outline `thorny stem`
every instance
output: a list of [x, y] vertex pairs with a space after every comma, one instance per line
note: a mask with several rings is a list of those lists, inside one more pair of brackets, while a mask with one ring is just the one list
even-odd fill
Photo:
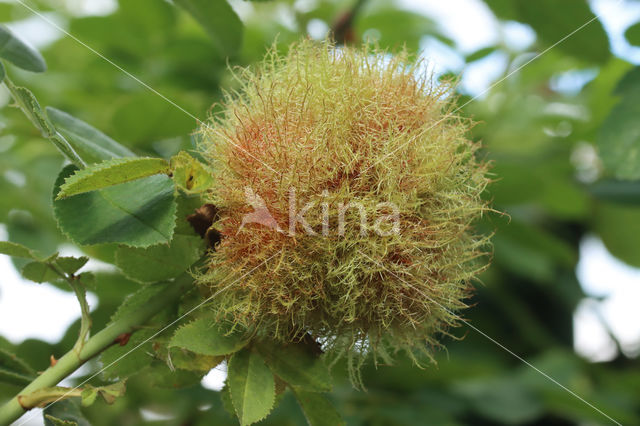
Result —
[[63, 356], [54, 364], [0, 408], [0, 425], [7, 425], [16, 420], [33, 407], [29, 406], [23, 406], [20, 402], [31, 396], [36, 392], [55, 386], [62, 380], [67, 377], [79, 368], [86, 362], [116, 343], [122, 344], [127, 342], [122, 336], [128, 336], [163, 309], [180, 298], [192, 285], [193, 280], [189, 274], [185, 273], [174, 281], [166, 284], [164, 289], [151, 298], [143, 305], [128, 315], [115, 321], [87, 340], [77, 352], [74, 348]]

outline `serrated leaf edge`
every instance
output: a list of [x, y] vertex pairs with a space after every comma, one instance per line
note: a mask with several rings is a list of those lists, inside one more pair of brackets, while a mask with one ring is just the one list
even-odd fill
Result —
[[[172, 210], [171, 214], [173, 222], [173, 225], [169, 233], [167, 242], [143, 244], [133, 244], [122, 242], [110, 242], [113, 243], [134, 248], [147, 248], [155, 245], [164, 244], [168, 244], [172, 241], [176, 227], [177, 215], [178, 206], [174, 195]], [[57, 229], [68, 239], [75, 244], [81, 247], [89, 247], [99, 245], [105, 243], [86, 244], [82, 244], [65, 231], [58, 220], [57, 209], [55, 203], [53, 203], [54, 217]], [[62, 173], [63, 168], [58, 174]], [[57, 194], [53, 194], [55, 198]], [[55, 183], [54, 185], [54, 191], [55, 189]]]
[[[178, 348], [185, 349], [199, 355], [207, 355], [209, 354], [204, 354], [198, 353], [190, 349], [177, 345], [173, 343], [175, 336], [179, 331], [192, 325], [199, 321], [205, 320], [207, 317], [199, 317], [201, 318], [196, 318], [189, 322], [180, 326], [175, 330], [168, 343], [167, 348], [171, 348], [175, 347]], [[251, 338], [249, 334], [243, 341], [243, 345], [234, 351], [222, 355], [226, 356], [231, 355], [241, 350], [246, 347], [249, 342]], [[212, 322], [211, 327], [217, 326], [215, 325], [217, 324]], [[218, 356], [220, 355], [208, 355], [210, 356]]]
[[[246, 350], [248, 350], [251, 355], [257, 355], [262, 361], [273, 377], [273, 397], [270, 406], [269, 410], [261, 417], [250, 423], [244, 423], [238, 414], [238, 410], [235, 405], [233, 394], [230, 387], [228, 388], [230, 398], [234, 409], [239, 420], [241, 425], [242, 426], [253, 424], [261, 421], [265, 419], [272, 412], [275, 407], [276, 398], [275, 379], [275, 375], [263, 357], [259, 352], [250, 348]], [[233, 357], [231, 357], [228, 362], [229, 362], [228, 369], [230, 370]]]
[[[55, 200], [58, 200], [85, 193], [95, 191], [120, 184], [140, 179], [158, 174], [168, 173], [170, 170], [169, 163], [160, 158], [148, 157], [127, 157], [125, 158], [118, 158], [104, 161], [95, 165], [82, 169], [77, 170], [74, 174], [67, 177], [61, 186]], [[106, 171], [128, 163], [143, 162], [148, 160], [152, 160], [165, 163], [165, 169], [152, 173], [121, 181], [115, 184], [106, 186], [89, 191], [75, 192], [71, 194], [66, 193], [69, 187], [86, 178], [94, 175], [100, 172]]]

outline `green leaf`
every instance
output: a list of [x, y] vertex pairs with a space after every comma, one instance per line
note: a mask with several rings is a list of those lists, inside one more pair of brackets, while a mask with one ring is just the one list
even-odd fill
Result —
[[630, 206], [617, 204], [599, 203], [594, 207], [593, 218], [593, 229], [599, 235], [606, 247], [614, 256], [632, 266], [640, 267], [640, 250], [638, 250], [638, 241], [640, 241], [640, 227], [637, 226], [640, 221], [640, 208], [637, 206]]
[[197, 209], [201, 207], [203, 204], [201, 197], [179, 193], [176, 200], [178, 205], [176, 216], [177, 216], [177, 220], [175, 232], [176, 234], [191, 235], [200, 235], [194, 229], [194, 228], [187, 218], [191, 215], [195, 213]]
[[107, 386], [102, 386], [98, 388], [98, 393], [107, 404], [113, 404], [117, 398], [121, 397], [125, 394], [126, 390], [126, 386], [125, 381], [121, 381]]
[[46, 113], [48, 118], [55, 127], [68, 141], [81, 158], [88, 164], [97, 163], [106, 160], [125, 157], [135, 157], [135, 154], [127, 148], [85, 122], [76, 118], [66, 112], [50, 107], [46, 107]]
[[35, 255], [31, 250], [24, 246], [20, 244], [8, 241], [0, 241], [0, 254], [4, 254], [9, 256], [16, 257], [32, 259], [36, 259]]
[[185, 370], [203, 372], [208, 372], [220, 364], [224, 360], [224, 356], [213, 356], [197, 354], [194, 353], [181, 348], [174, 347], [168, 350], [167, 362], [175, 368]]
[[173, 239], [169, 245], [156, 245], [146, 248], [118, 247], [115, 264], [128, 278], [142, 282], [154, 282], [174, 278], [186, 270], [198, 260], [204, 253], [206, 248], [203, 239], [198, 236], [180, 235], [175, 235]]
[[142, 306], [146, 304], [149, 299], [164, 291], [167, 288], [174, 283], [168, 283], [166, 284], [150, 285], [144, 286], [134, 293], [128, 295], [112, 316], [111, 318], [111, 322], [117, 321], [119, 319], [124, 317], [137, 310]]
[[172, 239], [175, 226], [176, 203], [174, 199], [174, 185], [169, 177], [162, 175], [156, 175], [93, 192], [78, 195], [67, 199], [57, 200], [59, 189], [63, 182], [78, 169], [73, 166], [67, 166], [61, 172], [56, 182], [53, 195], [55, 216], [61, 230], [79, 245], [90, 245], [104, 243], [118, 243], [133, 247], [146, 247], [156, 244], [168, 243]]
[[544, 411], [540, 402], [527, 387], [522, 386], [518, 381], [518, 377], [514, 375], [508, 377], [487, 378], [477, 379], [470, 378], [460, 383], [452, 384], [455, 391], [463, 398], [467, 398], [478, 413], [496, 424], [524, 424], [529, 423], [540, 417]]
[[14, 19], [14, 10], [15, 6], [14, 4], [6, 3], [2, 2], [1, 4], [0, 2], [0, 21], [3, 22], [13, 21]]
[[602, 125], [597, 138], [597, 146], [604, 166], [615, 178], [632, 180], [640, 179], [640, 123], [637, 119], [640, 115], [640, 104], [636, 101], [640, 94], [640, 81], [634, 86], [629, 91], [613, 109]]
[[583, 0], [564, 0], [560, 2], [555, 0], [540, 0], [533, 2], [529, 0], [487, 0], [488, 5], [503, 19], [520, 21], [530, 25], [536, 32], [544, 47], [556, 46], [553, 47], [577, 58], [596, 63], [605, 63], [610, 56], [609, 43], [607, 35], [602, 24], [592, 12], [587, 1]]
[[316, 392], [321, 392], [330, 391], [332, 387], [330, 374], [328, 368], [322, 359], [312, 353], [308, 347], [300, 343], [281, 346], [266, 342], [262, 342], [257, 348], [263, 356], [275, 374], [292, 386], [296, 386], [302, 390]]
[[[192, 131], [196, 124], [192, 116], [181, 111], [149, 91], [144, 91], [129, 95], [118, 105], [110, 119], [118, 125], [113, 128], [113, 136], [117, 138], [126, 139], [131, 146], [148, 146], [150, 141], [158, 141], [173, 138], [187, 140], [187, 134]], [[173, 98], [181, 103], [188, 102], [185, 98], [181, 100]], [[139, 113], [144, 110], [144, 114]]]
[[193, 16], [207, 32], [217, 50], [226, 56], [233, 56], [240, 48], [242, 44], [242, 38], [243, 26], [241, 21], [226, 0], [211, 1], [209, 0], [175, 0], [175, 3], [179, 5]]
[[81, 398], [81, 403], [83, 407], [91, 406], [97, 399], [98, 393], [96, 388], [90, 387], [88, 387], [82, 391]]
[[105, 161], [78, 171], [74, 174], [66, 179], [64, 184], [60, 188], [57, 199], [61, 199], [80, 194], [106, 188], [147, 177], [159, 174], [167, 174], [169, 171], [169, 165], [164, 159], [156, 158], [120, 158]]
[[233, 405], [228, 383], [225, 380], [225, 384], [220, 392], [220, 397], [222, 404], [224, 410], [232, 417], [236, 416], [235, 409]]
[[637, 23], [629, 27], [624, 33], [625, 37], [629, 43], [635, 46], [640, 46], [640, 22]]
[[36, 260], [28, 263], [22, 268], [21, 272], [24, 278], [28, 279], [37, 283], [50, 282], [63, 278], [62, 273], [70, 274], [74, 274], [88, 262], [88, 257], [59, 257], [56, 253], [43, 260], [39, 260], [35, 257], [31, 257]]
[[[152, 354], [153, 350], [153, 343], [150, 339], [156, 332], [156, 330], [144, 329], [135, 332], [130, 338], [126, 345], [115, 345], [104, 351], [100, 356], [100, 360], [104, 369], [102, 373], [105, 379], [123, 379], [137, 374], [144, 370], [153, 360]], [[137, 349], [132, 351], [133, 347]]]
[[[570, 268], [578, 260], [575, 251], [566, 241], [544, 230], [522, 221], [514, 219], [508, 221], [508, 226], [503, 226], [501, 230], [493, 240], [497, 263], [519, 276], [526, 277], [531, 280], [535, 281], [552, 283], [557, 277], [554, 272], [562, 268]], [[502, 220], [507, 222], [506, 218]]]
[[634, 205], [640, 205], [640, 181], [621, 181], [610, 179], [606, 179], [597, 182], [586, 187], [587, 191], [593, 195], [597, 199], [623, 204]]
[[81, 281], [84, 286], [89, 289], [95, 289], [96, 285], [96, 275], [92, 272], [84, 272], [79, 274], [75, 277], [80, 281]]
[[83, 167], [87, 164], [76, 152], [69, 142], [63, 137], [49, 121], [45, 115], [39, 103], [31, 91], [23, 87], [16, 86], [7, 79], [5, 79], [5, 83], [15, 101], [17, 107], [19, 107], [36, 128], [41, 132], [44, 137], [48, 138], [63, 155], [66, 158], [78, 167]]
[[207, 372], [201, 371], [172, 370], [163, 362], [153, 362], [150, 367], [144, 370], [143, 375], [143, 379], [148, 382], [150, 387], [157, 387], [170, 389], [174, 390], [193, 386], [199, 384], [206, 373]]
[[20, 373], [27, 375], [35, 375], [36, 371], [32, 368], [24, 361], [16, 355], [4, 349], [0, 348], [0, 367]]
[[88, 262], [89, 258], [84, 256], [78, 258], [76, 257], [57, 257], [55, 260], [55, 265], [65, 273], [71, 275], [76, 273], [80, 269]]
[[298, 401], [310, 426], [324, 426], [345, 425], [344, 421], [328, 399], [324, 394], [316, 392], [307, 392], [294, 387], [292, 389], [296, 398]]
[[85, 426], [91, 426], [80, 410], [78, 404], [73, 400], [67, 400], [57, 401], [55, 404], [51, 404], [44, 409], [45, 426], [68, 426], [72, 425]]
[[248, 336], [244, 333], [238, 330], [233, 330], [227, 322], [221, 322], [215, 323], [214, 315], [204, 315], [194, 321], [179, 328], [175, 333], [170, 342], [169, 347], [178, 347], [183, 348], [198, 354], [214, 356], [225, 355], [233, 353], [244, 347], [248, 341]]
[[[132, 334], [126, 344], [112, 346], [100, 355], [100, 359], [105, 369], [102, 373], [106, 379], [123, 378], [136, 375], [149, 366], [154, 359], [153, 338], [160, 328], [170, 323], [173, 317], [167, 318], [167, 312], [163, 311], [142, 329]], [[131, 314], [147, 303], [149, 299], [164, 292], [175, 283], [171, 282], [164, 284], [157, 284], [144, 286], [133, 294], [128, 295], [112, 316], [110, 324]], [[132, 348], [138, 348], [132, 352]]]
[[0, 383], [8, 384], [12, 385], [21, 386], [25, 386], [31, 383], [36, 377], [19, 373], [5, 368], [0, 366]]
[[605, 63], [610, 57], [609, 39], [602, 24], [592, 12], [587, 1], [583, 0], [564, 0], [560, 2], [553, 0], [540, 0], [533, 2], [526, 0], [518, 0], [520, 17], [534, 28], [539, 38], [548, 46], [556, 45], [558, 49], [577, 58], [596, 63]]
[[81, 396], [82, 406], [89, 406], [93, 404], [99, 395], [107, 404], [112, 404], [119, 397], [123, 396], [126, 391], [126, 385], [124, 380], [110, 385], [98, 387], [87, 386], [82, 392]]
[[50, 425], [59, 426], [77, 426], [78, 424], [77, 422], [69, 420], [63, 420], [47, 414], [46, 413], [44, 417], [45, 419], [45, 424], [46, 426]]
[[11, 62], [15, 65], [23, 69], [34, 72], [44, 72], [46, 69], [46, 64], [41, 54], [36, 50], [18, 38], [4, 25], [0, 25], [0, 58], [3, 58]]
[[[450, 42], [440, 35], [437, 24], [431, 19], [425, 15], [389, 6], [384, 2], [375, 2], [363, 9], [354, 23], [354, 29], [359, 34], [366, 34], [368, 30], [373, 30], [375, 34], [379, 36], [379, 40], [374, 40], [381, 48], [396, 49], [404, 47], [411, 52], [416, 52], [420, 49], [419, 40], [426, 35], [432, 35], [446, 43]], [[399, 21], [403, 25], [398, 25]]]
[[467, 63], [470, 63], [484, 58], [497, 51], [497, 48], [493, 46], [489, 46], [491, 47], [482, 48], [468, 55], [465, 59]]
[[3, 81], [6, 74], [4, 67], [1, 61], [0, 64], [0, 84]]
[[512, 0], [485, 0], [484, 2], [489, 6], [496, 16], [502, 19], [507, 20], [517, 20], [519, 19], [517, 11], [517, 2]]
[[38, 261], [34, 261], [27, 264], [23, 267], [21, 272], [23, 277], [34, 282], [39, 283], [50, 282], [61, 278], [59, 274], [52, 269], [47, 263]]
[[232, 356], [229, 362], [227, 379], [234, 407], [241, 425], [249, 425], [265, 418], [273, 408], [275, 397], [275, 384], [274, 377], [262, 358], [258, 353], [250, 349], [243, 349]]
[[623, 96], [623, 97], [632, 92], [636, 91], [640, 85], [640, 65], [632, 68], [623, 75], [619, 80], [615, 86], [613, 93], [614, 95]]
[[25, 386], [35, 379], [37, 373], [27, 363], [14, 354], [4, 349], [0, 349], [0, 383], [3, 383], [20, 386]]
[[13, 85], [8, 79], [5, 83], [10, 90], [17, 104], [23, 111], [36, 128], [44, 135], [47, 137], [55, 133], [55, 129], [47, 119], [38, 101], [31, 91], [23, 87]]
[[202, 193], [211, 187], [213, 179], [211, 175], [205, 168], [202, 163], [184, 151], [182, 151], [170, 159], [170, 162], [174, 181], [179, 188], [189, 194]]

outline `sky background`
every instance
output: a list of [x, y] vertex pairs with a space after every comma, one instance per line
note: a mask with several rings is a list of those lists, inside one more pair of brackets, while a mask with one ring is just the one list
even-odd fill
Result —
[[[587, 296], [579, 306], [574, 314], [576, 351], [587, 359], [600, 362], [615, 357], [618, 349], [610, 337], [610, 332], [619, 339], [623, 351], [630, 355], [640, 354], [640, 312], [637, 308], [637, 302], [640, 298], [640, 269], [631, 268], [611, 256], [597, 236], [589, 236], [582, 241], [577, 275]], [[50, 342], [58, 342], [69, 325], [79, 317], [79, 308], [73, 294], [61, 291], [48, 284], [36, 284], [22, 280], [7, 256], [0, 256], [0, 333], [15, 344], [27, 338], [38, 338]], [[397, 0], [406, 8], [423, 12], [437, 22], [464, 55], [493, 44], [502, 36], [514, 47], [524, 48], [535, 41], [535, 35], [529, 27], [515, 22], [499, 24], [483, 2], [472, 0]], [[495, 53], [467, 67], [459, 53], [430, 37], [425, 37], [421, 42], [423, 54], [437, 73], [448, 71], [462, 72], [462, 89], [473, 95], [479, 95], [491, 85], [506, 66], [506, 58], [499, 53]], [[616, 0], [595, 0], [590, 3], [593, 10], [601, 19], [609, 35], [614, 53], [636, 64], [640, 63], [640, 48], [631, 47], [623, 37], [624, 30], [640, 16], [640, 2]], [[62, 35], [36, 17], [11, 26], [35, 46], [49, 43]], [[109, 13], [115, 6], [114, 0], [71, 0], [80, 14], [96, 14]], [[588, 76], [565, 76], [558, 79], [559, 89], [576, 90], [588, 81]], [[224, 368], [211, 372], [204, 380], [205, 385], [214, 389], [220, 388], [225, 376]], [[325, 22], [311, 22], [308, 30], [314, 36], [321, 36], [327, 29]], [[241, 16], [252, 6], [248, 3], [234, 0], [233, 5]], [[91, 261], [85, 268], [91, 270], [110, 267]], [[7, 238], [5, 229], [0, 224], [0, 241]], [[64, 247], [60, 249], [65, 254], [74, 254], [74, 248]], [[6, 94], [0, 93], [0, 106], [7, 102]], [[43, 424], [39, 416], [35, 416], [31, 425]], [[95, 308], [96, 298], [89, 294], [89, 304]], [[300, 7], [310, 0], [298, 1]]]

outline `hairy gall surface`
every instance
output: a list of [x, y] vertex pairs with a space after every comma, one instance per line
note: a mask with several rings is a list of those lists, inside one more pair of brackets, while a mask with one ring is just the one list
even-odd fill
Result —
[[[309, 334], [333, 355], [347, 354], [354, 361], [370, 351], [386, 360], [387, 355], [403, 348], [412, 356], [431, 351], [439, 335], [456, 323], [456, 311], [465, 308], [472, 278], [486, 266], [487, 238], [473, 234], [472, 224], [488, 209], [480, 197], [488, 182], [487, 165], [475, 157], [479, 146], [465, 137], [471, 122], [451, 113], [450, 85], [435, 83], [402, 53], [395, 56], [369, 48], [338, 48], [330, 44], [305, 41], [293, 46], [285, 56], [272, 51], [257, 69], [244, 69], [237, 73], [238, 89], [226, 96], [222, 110], [202, 132], [202, 148], [214, 172], [210, 201], [218, 210], [218, 220], [213, 224], [223, 237], [210, 258], [209, 271], [198, 279], [212, 293], [224, 289], [216, 298], [216, 310], [263, 335], [283, 341], [297, 340]], [[305, 207], [304, 222], [291, 218]], [[259, 213], [255, 205], [267, 208]]]

